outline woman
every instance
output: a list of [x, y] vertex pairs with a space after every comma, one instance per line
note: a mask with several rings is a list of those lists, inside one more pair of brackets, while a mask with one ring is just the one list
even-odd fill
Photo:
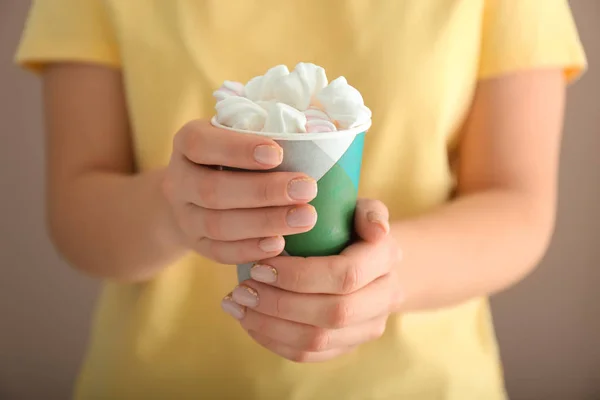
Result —
[[[471, 0], [203, 1], [39, 0], [34, 3], [18, 55], [18, 62], [42, 74], [47, 121], [48, 209], [50, 233], [58, 249], [73, 266], [106, 281], [97, 312], [90, 347], [75, 391], [78, 399], [489, 399], [505, 399], [500, 364], [486, 296], [514, 283], [530, 272], [543, 254], [552, 231], [555, 210], [556, 176], [566, 83], [579, 75], [586, 62], [566, 0]], [[214, 114], [211, 92], [226, 78], [243, 82], [277, 64], [292, 66], [303, 60], [324, 66], [330, 78], [343, 75], [360, 90], [373, 113], [373, 125], [367, 136], [356, 224], [359, 240], [338, 256], [306, 259], [279, 257], [285, 235], [307, 231], [315, 222], [314, 210], [307, 204], [316, 194], [315, 182], [300, 174], [216, 172], [211, 164], [266, 171], [282, 162], [280, 148], [267, 138], [248, 137], [212, 128], [206, 120]], [[251, 279], [237, 288], [233, 264], [261, 259]]]

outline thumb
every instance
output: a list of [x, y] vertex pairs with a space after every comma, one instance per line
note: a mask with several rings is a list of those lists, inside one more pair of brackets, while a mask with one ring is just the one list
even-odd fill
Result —
[[363, 240], [371, 242], [375, 242], [385, 237], [390, 232], [389, 217], [389, 212], [386, 206], [381, 201], [370, 199], [358, 199], [355, 214], [355, 230], [359, 237]]

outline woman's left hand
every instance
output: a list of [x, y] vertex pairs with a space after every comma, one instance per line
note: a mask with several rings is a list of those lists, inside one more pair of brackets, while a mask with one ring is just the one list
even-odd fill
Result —
[[253, 339], [276, 354], [296, 362], [318, 362], [330, 359], [350, 351], [358, 345], [378, 338], [383, 334], [389, 314], [394, 311], [401, 300], [396, 273], [397, 264], [400, 260], [400, 251], [389, 233], [388, 210], [380, 201], [363, 199], [358, 201], [355, 222], [356, 230], [361, 240], [345, 249], [339, 256], [302, 258], [282, 256], [264, 260], [251, 269], [252, 278], [237, 286], [222, 302], [223, 309], [238, 320]]

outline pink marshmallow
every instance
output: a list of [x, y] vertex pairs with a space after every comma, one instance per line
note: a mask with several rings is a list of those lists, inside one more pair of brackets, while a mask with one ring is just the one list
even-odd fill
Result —
[[320, 119], [307, 119], [306, 128], [307, 133], [314, 133], [333, 132], [337, 130], [335, 125], [331, 121]]
[[322, 110], [314, 107], [311, 107], [304, 111], [305, 117], [306, 115], [307, 120], [321, 120], [330, 121], [330, 119], [328, 115]]

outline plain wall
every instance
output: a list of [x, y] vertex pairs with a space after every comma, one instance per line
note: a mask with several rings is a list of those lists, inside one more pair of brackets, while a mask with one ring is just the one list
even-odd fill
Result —
[[[600, 72], [594, 68], [600, 60], [600, 0], [573, 0], [572, 6], [592, 68], [581, 81], [570, 89], [560, 180], [559, 214], [556, 233], [550, 251], [539, 269], [522, 283], [493, 299], [495, 320], [505, 366], [508, 389], [513, 400], [526, 399], [563, 400], [600, 399], [600, 291], [600, 174]], [[34, 77], [15, 68], [12, 60], [29, 2], [22, 0], [0, 0], [0, 308], [0, 399], [67, 399], [85, 347], [94, 300], [98, 292], [98, 284], [70, 270], [57, 256], [45, 235], [43, 205], [43, 137], [39, 82]]]

